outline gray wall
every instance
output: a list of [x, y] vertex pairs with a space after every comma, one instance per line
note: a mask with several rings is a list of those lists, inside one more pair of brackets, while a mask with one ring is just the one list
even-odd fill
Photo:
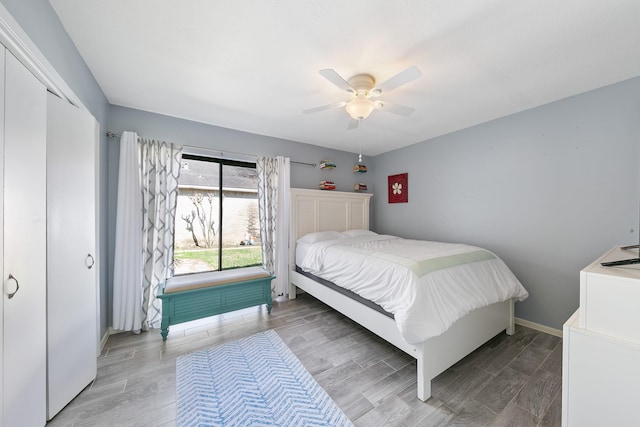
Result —
[[[336, 163], [336, 168], [331, 170], [321, 170], [317, 167], [295, 164], [291, 164], [291, 186], [298, 188], [318, 188], [319, 180], [331, 180], [335, 182], [338, 191], [352, 191], [354, 182], [366, 182], [369, 186], [369, 191], [373, 191], [371, 174], [353, 174], [353, 166], [357, 161], [357, 154], [349, 153], [296, 142], [243, 132], [118, 106], [111, 106], [109, 117], [109, 131], [120, 134], [124, 131], [134, 131], [144, 138], [172, 142], [188, 146], [240, 153], [251, 155], [270, 156], [283, 155], [294, 161], [319, 164], [322, 159], [330, 159]], [[115, 220], [117, 193], [117, 182], [119, 155], [119, 139], [112, 139], [109, 145], [108, 223], [110, 232], [108, 244], [109, 259], [108, 264], [109, 277], [108, 282], [112, 283]], [[363, 157], [365, 165], [371, 159]]]
[[[516, 305], [516, 316], [558, 329], [579, 305], [579, 271], [614, 245], [638, 243], [639, 201], [640, 77], [627, 81], [377, 156], [373, 160], [371, 170], [377, 193], [373, 200], [374, 219], [373, 228], [379, 232], [413, 238], [469, 243], [493, 250], [508, 264], [531, 294], [527, 300]], [[387, 204], [387, 175], [409, 172], [409, 200], [408, 204]]]
[[[28, 35], [34, 43], [100, 124], [101, 129], [106, 128], [109, 105], [106, 98], [47, 0], [0, 0], [0, 1]], [[98, 261], [100, 269], [100, 332], [102, 336], [108, 330], [107, 309], [108, 288], [106, 263], [107, 259], [107, 223], [106, 219], [107, 205], [107, 139], [103, 135], [99, 142], [99, 201], [101, 208], [98, 218], [99, 225], [100, 255]]]

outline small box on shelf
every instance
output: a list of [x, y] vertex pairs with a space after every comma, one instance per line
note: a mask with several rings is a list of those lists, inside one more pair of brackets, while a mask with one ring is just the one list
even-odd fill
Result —
[[331, 169], [336, 167], [336, 164], [330, 160], [322, 160], [319, 165], [320, 169]]
[[353, 172], [356, 173], [365, 173], [367, 172], [367, 168], [366, 165], [362, 164], [355, 164], [354, 167]]
[[336, 188], [335, 183], [331, 181], [327, 181], [323, 180], [324, 181], [320, 181], [320, 185], [319, 186], [321, 190], [335, 190]]
[[363, 192], [367, 191], [367, 185], [363, 183], [355, 183], [353, 187], [354, 191], [359, 192]]

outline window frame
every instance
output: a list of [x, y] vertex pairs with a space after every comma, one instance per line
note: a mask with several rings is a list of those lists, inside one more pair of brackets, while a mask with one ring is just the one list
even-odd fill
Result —
[[[256, 162], [235, 160], [199, 154], [183, 153], [182, 156], [182, 161], [189, 160], [202, 161], [214, 163], [218, 163], [220, 166], [218, 169], [218, 175], [219, 185], [218, 189], [220, 196], [218, 199], [218, 216], [217, 220], [220, 225], [218, 235], [218, 264], [216, 270], [209, 270], [208, 272], [216, 272], [238, 268], [245, 268], [243, 267], [235, 267], [223, 269], [222, 259], [223, 253], [222, 247], [223, 205], [223, 167], [228, 166], [243, 167], [253, 169], [257, 169]], [[182, 273], [179, 276], [191, 274], [201, 274], [205, 272]]]

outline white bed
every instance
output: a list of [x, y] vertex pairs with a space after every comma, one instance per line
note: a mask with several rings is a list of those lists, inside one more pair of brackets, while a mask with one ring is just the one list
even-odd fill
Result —
[[[290, 298], [295, 298], [297, 287], [312, 295], [417, 359], [417, 395], [420, 400], [427, 400], [431, 395], [431, 380], [439, 374], [500, 332], [505, 330], [509, 334], [514, 333], [514, 323], [513, 300], [493, 304], [473, 310], [455, 322], [443, 332], [416, 344], [408, 344], [393, 318], [356, 301], [296, 271], [295, 253], [297, 240], [306, 235], [326, 231], [341, 231], [369, 228], [369, 202], [371, 194], [299, 189], [291, 189], [290, 274], [291, 283]], [[415, 336], [408, 341], [416, 342]]]

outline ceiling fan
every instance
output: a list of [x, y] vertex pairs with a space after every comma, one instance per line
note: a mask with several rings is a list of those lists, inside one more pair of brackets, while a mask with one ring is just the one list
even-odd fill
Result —
[[374, 109], [378, 109], [409, 117], [414, 111], [412, 107], [394, 104], [376, 98], [396, 88], [419, 78], [422, 74], [418, 67], [412, 66], [377, 85], [374, 77], [369, 74], [357, 74], [346, 80], [333, 69], [323, 69], [319, 71], [320, 74], [340, 89], [345, 91], [350, 95], [350, 100], [330, 104], [303, 110], [303, 114], [309, 114], [340, 107], [344, 107], [351, 118], [348, 125], [348, 129], [357, 128], [360, 121], [368, 117]]

